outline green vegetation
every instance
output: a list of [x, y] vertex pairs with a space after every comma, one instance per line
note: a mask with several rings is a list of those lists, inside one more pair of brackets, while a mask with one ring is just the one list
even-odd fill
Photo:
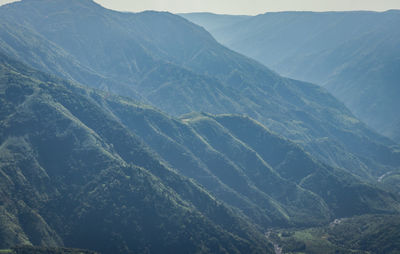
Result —
[[333, 218], [337, 217], [379, 212], [398, 212], [397, 198], [388, 193], [361, 182], [354, 177], [340, 170], [328, 167], [318, 162], [297, 145], [272, 133], [259, 123], [247, 117], [228, 115], [193, 114], [182, 116], [180, 122], [150, 108], [143, 109], [126, 100], [123, 104], [114, 102], [109, 103], [112, 112], [132, 131], [141, 138], [168, 163], [182, 174], [195, 180], [203, 186], [216, 197], [239, 209], [258, 225], [268, 228], [273, 225], [305, 225], [326, 223]]
[[[105, 95], [32, 70], [5, 56], [0, 55], [0, 141], [0, 200], [0, 248], [23, 244], [54, 246], [76, 246], [105, 253], [160, 253], [171, 252], [194, 253], [198, 252], [219, 253], [271, 253], [270, 246], [259, 229], [240, 214], [235, 214], [231, 208], [217, 200], [198, 184], [178, 174], [149, 149], [134, 133], [130, 132], [100, 99]], [[118, 103], [117, 97], [113, 102]]]
[[257, 253], [270, 252], [271, 247], [261, 232], [272, 226], [306, 226], [323, 224], [338, 216], [349, 216], [366, 213], [398, 212], [400, 205], [396, 196], [361, 182], [356, 178], [340, 170], [327, 167], [319, 163], [297, 145], [272, 133], [259, 123], [247, 117], [228, 115], [193, 114], [185, 116], [180, 120], [172, 118], [148, 106], [142, 106], [127, 98], [122, 98], [91, 90], [35, 71], [5, 56], [0, 56], [0, 101], [2, 105], [0, 112], [0, 139], [2, 143], [0, 149], [1, 177], [1, 244], [5, 247], [23, 243], [76, 246], [106, 253], [144, 252], [161, 253], [167, 249], [194, 252], [232, 253], [253, 251]]
[[11, 251], [8, 253], [17, 254], [97, 254], [97, 252], [79, 249], [61, 248], [42, 247], [26, 246], [19, 246], [17, 247], [13, 247]]
[[328, 226], [301, 230], [278, 230], [273, 232], [270, 237], [277, 243], [283, 247], [284, 253], [398, 253], [399, 249], [400, 235], [400, 223], [398, 215], [367, 215], [356, 217], [336, 220]]
[[[173, 14], [152, 12], [136, 14], [110, 11], [89, 0], [37, 0], [17, 2], [0, 8], [0, 52], [0, 81], [0, 248], [22, 245], [49, 246], [72, 246], [107, 253], [273, 253], [273, 245], [263, 234], [271, 228], [285, 228], [286, 233], [271, 236], [274, 243], [279, 240], [290, 250], [300, 251], [336, 248], [340, 244], [330, 239], [315, 242], [322, 227], [334, 219], [369, 214], [378, 223], [372, 231], [389, 230], [396, 238], [396, 230], [379, 223], [379, 214], [399, 214], [400, 199], [393, 189], [387, 188], [385, 181], [398, 181], [394, 174], [377, 183], [375, 179], [389, 172], [397, 172], [400, 165], [399, 148], [390, 141], [370, 131], [333, 97], [317, 86], [281, 77], [259, 64], [221, 46], [203, 29]], [[367, 248], [385, 248], [390, 238], [382, 234], [383, 240]], [[288, 228], [319, 227], [308, 231], [289, 232]], [[338, 247], [347, 250], [365, 247], [350, 244]], [[13, 59], [18, 59], [42, 71], [37, 71]], [[105, 90], [100, 91], [82, 86], [76, 82]], [[41, 247], [31, 249], [27, 251], [42, 251]]]

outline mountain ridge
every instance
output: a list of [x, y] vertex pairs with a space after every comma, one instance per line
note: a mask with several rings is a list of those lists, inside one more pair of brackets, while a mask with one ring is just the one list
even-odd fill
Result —
[[371, 131], [342, 104], [322, 88], [311, 84], [282, 77], [255, 61], [232, 51], [219, 44], [206, 30], [170, 13], [147, 12], [138, 14], [122, 13], [106, 10], [90, 1], [42, 0], [26, 1], [0, 9], [0, 27], [6, 27], [0, 35], [0, 52], [11, 52], [12, 57], [0, 54], [0, 176], [0, 241], [0, 248], [22, 243], [35, 245], [76, 247], [111, 253], [274, 253], [274, 241], [267, 236], [272, 227], [286, 228], [323, 227], [341, 217], [399, 214], [400, 200], [398, 184], [399, 150], [395, 143]]
[[[397, 88], [398, 72], [398, 58], [399, 52], [396, 46], [400, 37], [396, 28], [399, 21], [400, 10], [392, 10], [383, 12], [358, 11], [348, 12], [291, 12], [267, 13], [247, 18], [242, 21], [242, 17], [226, 16], [217, 17], [211, 14], [184, 14], [183, 16], [209, 29], [220, 42], [238, 51], [256, 59], [284, 75], [322, 85], [347, 105], [354, 113], [358, 117], [364, 121], [374, 129], [398, 142], [396, 131], [398, 127], [398, 116], [394, 109], [398, 107], [396, 97], [399, 93]], [[224, 27], [214, 23], [219, 21]]]
[[[26, 28], [45, 37], [40, 40], [43, 45], [54, 44], [79, 61], [85, 69], [94, 72], [94, 76], [82, 77], [81, 66], [73, 65], [75, 69], [62, 68], [64, 59], [70, 65], [71, 61], [64, 58], [46, 64], [33, 67], [59, 75], [48, 67], [55, 65], [67, 72], [61, 77], [74, 79], [86, 85], [134, 98], [157, 107], [166, 112], [176, 116], [194, 111], [201, 111], [216, 114], [226, 113], [245, 114], [259, 121], [273, 131], [295, 141], [320, 160], [335, 167], [340, 167], [369, 180], [374, 181], [386, 172], [397, 169], [395, 150], [389, 147], [395, 144], [371, 131], [354, 117], [347, 109], [324, 90], [314, 85], [281, 77], [257, 62], [232, 51], [217, 43], [207, 31], [177, 16], [167, 13], [148, 12], [136, 14], [111, 11], [98, 7], [87, 11], [76, 2], [56, 4], [52, 1], [41, 0], [30, 4], [26, 1], [0, 9], [3, 18], [1, 22], [10, 26], [23, 20], [30, 24]], [[32, 8], [41, 11], [55, 9], [51, 23], [45, 22], [43, 16], [32, 14]], [[42, 58], [51, 58], [51, 56], [36, 56], [30, 60], [24, 57], [24, 53], [15, 49], [21, 60], [26, 60], [28, 64], [39, 62], [43, 63]], [[20, 35], [18, 36], [34, 53], [38, 50], [27, 39]], [[0, 49], [7, 52], [6, 48], [13, 47], [3, 36]], [[353, 147], [359, 147], [360, 142], [366, 149], [359, 151]], [[178, 43], [161, 43], [166, 41], [173, 42], [179, 37]], [[17, 25], [12, 33], [20, 30]], [[113, 27], [112, 32], [108, 32], [108, 27]], [[77, 18], [73, 17], [78, 13], [82, 14]], [[91, 22], [78, 22], [86, 19]], [[75, 8], [73, 14], [70, 8]], [[69, 7], [64, 9], [63, 4]]]
[[[321, 225], [336, 217], [358, 215], [368, 213], [397, 213], [400, 209], [400, 199], [395, 195], [359, 181], [356, 177], [327, 168], [313, 159], [297, 145], [272, 133], [259, 123], [244, 116], [199, 114], [175, 119], [149, 106], [138, 104], [131, 99], [108, 95], [31, 69], [0, 53], [0, 79], [4, 81], [0, 87], [1, 116], [0, 141], [0, 158], [2, 179], [0, 201], [2, 212], [1, 247], [8, 247], [13, 241], [50, 246], [72, 246], [109, 253], [146, 252], [145, 243], [164, 247], [153, 247], [149, 250], [155, 254], [180, 249], [192, 251], [231, 253], [253, 250], [257, 253], [271, 251], [262, 231], [272, 226]], [[187, 235], [185, 228], [196, 229], [197, 240], [183, 241]], [[266, 151], [278, 148], [282, 151], [280, 159]], [[243, 128], [253, 133], [264, 138], [251, 138], [242, 132]], [[210, 234], [216, 241], [205, 241]], [[330, 180], [331, 185], [326, 185], [322, 179]], [[340, 194], [340, 190], [347, 190], [347, 195]], [[298, 171], [296, 178], [292, 170]], [[165, 233], [154, 234], [154, 230]], [[131, 233], [138, 238], [130, 238]], [[170, 232], [176, 232], [175, 238]]]
[[[268, 246], [263, 236], [228, 208], [213, 198], [202, 188], [168, 168], [130, 133], [125, 130], [87, 94], [89, 90], [27, 68], [20, 64], [9, 73], [10, 68], [1, 64], [1, 79], [9, 80], [1, 86], [2, 93], [1, 148], [1, 169], [2, 177], [1, 200], [2, 213], [1, 248], [11, 244], [26, 243], [51, 246], [78, 246], [107, 253], [145, 252], [148, 247], [152, 253], [163, 253], [175, 250], [189, 251], [200, 250], [211, 252], [238, 252], [240, 248], [268, 253]], [[197, 228], [200, 233], [198, 240], [187, 239], [183, 224], [191, 229]], [[202, 233], [214, 236], [214, 243], [203, 238]], [[123, 154], [120, 149], [128, 143], [131, 148]], [[21, 68], [31, 76], [24, 76], [15, 71]], [[235, 223], [228, 218], [238, 218]], [[94, 122], [99, 129], [92, 129]], [[222, 215], [226, 220], [216, 219]], [[250, 247], [250, 242], [259, 247]], [[4, 60], [10, 64], [9, 57]], [[172, 238], [171, 232], [177, 233]], [[113, 142], [109, 143], [112, 136]]]

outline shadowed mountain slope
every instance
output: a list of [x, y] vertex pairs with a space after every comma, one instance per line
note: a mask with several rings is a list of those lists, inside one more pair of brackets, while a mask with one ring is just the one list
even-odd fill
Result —
[[108, 110], [100, 106], [92, 97], [97, 98], [100, 94], [30, 69], [2, 55], [0, 59], [0, 166], [0, 205], [1, 213], [0, 248], [6, 248], [16, 244], [29, 244], [49, 246], [67, 246], [91, 249], [106, 253], [171, 253], [175, 252], [244, 253], [270, 253], [268, 242], [255, 226], [247, 222], [197, 184], [178, 174], [166, 165], [153, 153]]
[[[272, 133], [260, 124], [247, 117], [228, 115], [190, 114], [182, 117], [183, 124], [175, 121], [171, 121], [162, 116], [159, 112], [143, 111], [127, 104], [125, 109], [116, 109], [112, 106], [112, 111], [124, 121], [125, 125], [138, 135], [166, 161], [181, 173], [196, 180], [209, 190], [217, 197], [239, 208], [259, 225], [269, 225], [272, 218], [272, 223], [297, 225], [322, 222], [327, 219], [352, 215], [360, 213], [391, 211], [396, 212], [389, 207], [397, 202], [394, 196], [387, 198], [385, 192], [378, 193], [373, 191], [374, 187], [362, 183], [355, 177], [341, 170], [337, 170], [316, 161], [297, 145]], [[378, 203], [368, 201], [371, 192], [375, 199]], [[242, 200], [243, 196], [250, 202], [246, 208]], [[264, 211], [261, 217], [257, 211]]]

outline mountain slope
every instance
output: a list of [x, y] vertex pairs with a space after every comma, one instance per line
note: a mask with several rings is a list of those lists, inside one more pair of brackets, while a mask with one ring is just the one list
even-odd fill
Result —
[[284, 75], [314, 83], [321, 84], [341, 100], [361, 119], [381, 133], [398, 141], [399, 117], [396, 110], [400, 105], [397, 99], [400, 93], [397, 85], [400, 78], [399, 73], [399, 59], [400, 52], [397, 46], [400, 39], [400, 34], [397, 28], [400, 22], [400, 11], [393, 10], [381, 13], [371, 12], [334, 12], [328, 13], [294, 12], [268, 13], [252, 17], [217, 15], [205, 13], [183, 14], [184, 17], [206, 28], [222, 43], [237, 51], [254, 58]]
[[398, 196], [369, 185], [341, 170], [335, 170], [316, 161], [295, 144], [272, 133], [263, 126], [248, 117], [225, 115], [216, 116], [205, 114], [186, 115], [180, 120], [172, 118], [150, 107], [122, 98], [84, 88], [28, 68], [4, 55], [0, 55], [0, 101], [2, 106], [0, 113], [0, 171], [2, 175], [0, 193], [1, 215], [0, 248], [20, 243], [50, 246], [67, 246], [91, 249], [106, 253], [163, 253], [172, 251], [218, 253], [268, 253], [270, 248], [262, 232], [272, 226], [306, 226], [326, 223], [337, 217], [374, 213], [398, 213], [400, 209]]
[[0, 192], [1, 216], [0, 247], [4, 248], [20, 243], [50, 246], [68, 246], [91, 249], [106, 253], [154, 253], [191, 252], [241, 253], [245, 252], [270, 253], [269, 248], [264, 236], [253, 226], [205, 191], [202, 187], [180, 175], [160, 161], [135, 135], [130, 132], [105, 108], [96, 103], [90, 96], [100, 96], [94, 92], [30, 69], [0, 54], [0, 96], [1, 100], [0, 126], [0, 138], [1, 188]]
[[[11, 48], [19, 59], [40, 69], [80, 81], [87, 85], [135, 98], [139, 96], [142, 101], [151, 104], [170, 114], [179, 115], [195, 111], [202, 111], [216, 114], [223, 113], [246, 114], [264, 124], [273, 131], [295, 141], [320, 160], [335, 167], [340, 167], [366, 179], [373, 180], [387, 172], [398, 168], [400, 164], [400, 157], [391, 147], [394, 143], [370, 131], [349, 112], [345, 107], [326, 92], [314, 85], [283, 78], [256, 62], [232, 51], [220, 45], [203, 29], [175, 15], [167, 13], [147, 12], [135, 14], [109, 11], [89, 0], [62, 1], [37, 0], [18, 2], [0, 8], [1, 23], [13, 28], [9, 30], [12, 36], [24, 41], [30, 48], [29, 52], [37, 52], [38, 45], [34, 45], [19, 32], [21, 26], [44, 39], [39, 43], [54, 45], [66, 52], [67, 56], [77, 60], [77, 64], [70, 63], [77, 69], [81, 68], [94, 74], [96, 78], [84, 79], [79, 71], [64, 69], [65, 73], [52, 71], [43, 59], [50, 57], [36, 53], [33, 58], [25, 57], [26, 51], [21, 50], [5, 38], [0, 38], [2, 52], [9, 52]], [[65, 65], [60, 61], [56, 60], [57, 65]], [[98, 81], [97, 77], [101, 77], [103, 81]], [[109, 83], [103, 80], [114, 80]]]
[[332, 218], [366, 213], [385, 212], [396, 212], [397, 198], [363, 183], [353, 176], [326, 166], [316, 161], [295, 144], [277, 136], [250, 118], [230, 115], [215, 116], [207, 114], [186, 115], [182, 117], [183, 123], [166, 117], [161, 113], [150, 109], [139, 108], [127, 100], [123, 106], [111, 102], [107, 107], [132, 131], [139, 136], [168, 163], [184, 175], [197, 181], [219, 199], [238, 208], [257, 224], [268, 227], [272, 225], [304, 225], [323, 222]]

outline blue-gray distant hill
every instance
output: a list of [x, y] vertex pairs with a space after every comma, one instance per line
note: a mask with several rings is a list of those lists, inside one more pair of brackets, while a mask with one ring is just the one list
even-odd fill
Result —
[[319, 84], [325, 87], [342, 101], [353, 111], [355, 115], [381, 133], [399, 142], [400, 138], [400, 115], [398, 110], [400, 106], [400, 11], [392, 10], [384, 12], [328, 12], [324, 13], [304, 12], [291, 12], [269, 13], [252, 17], [246, 16], [237, 16], [217, 15], [206, 13], [183, 14], [184, 17], [204, 27], [212, 33], [219, 42], [235, 50], [259, 61], [286, 76]]

